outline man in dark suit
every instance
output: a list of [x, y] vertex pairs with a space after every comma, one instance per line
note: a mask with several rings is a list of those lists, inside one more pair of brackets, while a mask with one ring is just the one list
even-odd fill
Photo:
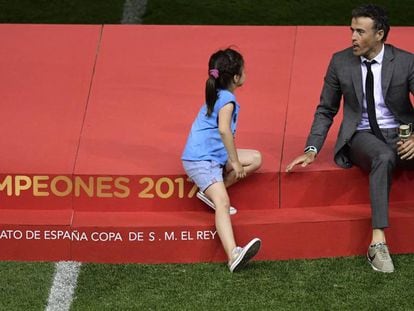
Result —
[[368, 248], [367, 258], [374, 270], [384, 272], [394, 272], [394, 266], [386, 242], [384, 229], [388, 227], [388, 204], [393, 171], [395, 167], [414, 168], [414, 135], [402, 141], [398, 136], [399, 125], [414, 123], [414, 110], [410, 100], [410, 92], [414, 95], [414, 55], [385, 43], [390, 28], [385, 11], [380, 7], [373, 5], [365, 5], [352, 11], [351, 31], [352, 35], [352, 46], [333, 55], [326, 74], [319, 104], [316, 111], [304, 153], [296, 158], [287, 166], [286, 171], [291, 171], [295, 165], [307, 166], [313, 162], [322, 147], [334, 117], [338, 111], [342, 97], [344, 104], [344, 113], [335, 148], [334, 160], [340, 167], [349, 168], [354, 164], [369, 172], [369, 177], [373, 232], [371, 244]]

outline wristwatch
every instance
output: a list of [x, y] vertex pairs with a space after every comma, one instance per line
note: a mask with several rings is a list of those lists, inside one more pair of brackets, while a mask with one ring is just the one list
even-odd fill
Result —
[[305, 154], [310, 152], [314, 152], [316, 155], [318, 152], [318, 151], [316, 147], [314, 146], [307, 146], [304, 150], [304, 152]]

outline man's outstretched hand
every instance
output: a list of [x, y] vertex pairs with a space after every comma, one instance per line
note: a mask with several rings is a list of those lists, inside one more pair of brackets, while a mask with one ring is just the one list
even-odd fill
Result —
[[315, 162], [314, 161], [316, 157], [316, 153], [314, 152], [309, 152], [304, 154], [303, 154], [294, 159], [291, 163], [287, 165], [286, 169], [286, 173], [287, 171], [289, 173], [296, 165], [301, 164], [302, 167], [305, 167], [313, 162]]

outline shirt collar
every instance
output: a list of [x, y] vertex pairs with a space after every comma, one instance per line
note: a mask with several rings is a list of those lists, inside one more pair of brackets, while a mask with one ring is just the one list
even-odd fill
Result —
[[385, 51], [384, 44], [382, 44], [382, 47], [380, 53], [377, 54], [377, 56], [370, 60], [369, 60], [366, 58], [362, 56], [360, 56], [361, 62], [362, 63], [364, 63], [364, 61], [372, 62], [370, 61], [374, 60], [378, 63], [381, 64], [383, 60], [384, 54], [384, 49]]

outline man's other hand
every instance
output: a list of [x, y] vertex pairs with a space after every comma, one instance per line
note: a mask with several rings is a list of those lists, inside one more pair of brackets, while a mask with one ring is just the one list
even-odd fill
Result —
[[397, 150], [398, 154], [402, 160], [410, 160], [414, 158], [414, 136], [410, 136], [407, 140], [397, 142]]

